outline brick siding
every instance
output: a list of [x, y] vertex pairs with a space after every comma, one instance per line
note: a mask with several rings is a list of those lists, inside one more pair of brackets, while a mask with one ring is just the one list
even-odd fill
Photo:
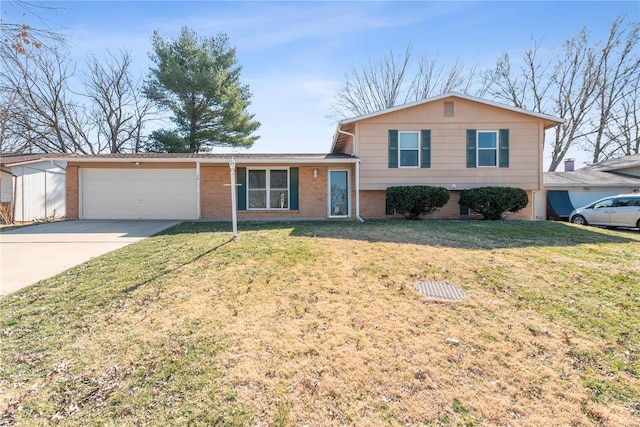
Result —
[[[327, 202], [328, 190], [327, 185], [328, 173], [331, 166], [299, 166], [299, 210], [237, 210], [238, 220], [263, 219], [322, 219], [327, 218]], [[201, 166], [201, 215], [203, 219], [231, 219], [231, 200], [230, 187], [224, 186], [230, 182], [229, 168], [218, 166]], [[352, 181], [352, 216], [354, 215], [355, 195]], [[317, 169], [317, 177], [314, 177], [314, 169]], [[345, 169], [336, 165], [335, 169]], [[238, 164], [239, 168], [246, 165]], [[353, 176], [353, 169], [350, 174]]]
[[66, 219], [79, 219], [79, 198], [78, 193], [79, 189], [78, 166], [74, 166], [68, 165], [66, 171]]

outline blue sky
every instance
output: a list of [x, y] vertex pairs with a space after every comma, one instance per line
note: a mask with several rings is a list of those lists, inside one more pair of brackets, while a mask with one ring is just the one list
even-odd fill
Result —
[[[151, 34], [157, 29], [163, 38], [174, 38], [183, 26], [187, 26], [202, 36], [212, 36], [221, 31], [227, 33], [243, 68], [242, 81], [248, 83], [253, 94], [250, 110], [262, 124], [257, 133], [261, 136], [250, 152], [325, 152], [330, 149], [336, 121], [329, 118], [331, 104], [347, 72], [371, 59], [380, 58], [390, 50], [401, 53], [409, 43], [416, 58], [422, 54], [437, 55], [442, 63], [453, 64], [456, 60], [468, 67], [489, 68], [504, 51], [518, 59], [531, 44], [532, 36], [541, 41], [542, 51], [549, 55], [568, 37], [576, 34], [587, 24], [594, 40], [606, 37], [610, 22], [624, 12], [632, 20], [640, 20], [640, 2], [582, 1], [554, 2], [549, 1], [449, 2], [441, 1], [377, 2], [361, 1], [347, 2], [281, 1], [277, 2], [155, 1], [62, 1], [56, 3], [60, 9], [40, 12], [51, 24], [60, 26], [68, 37], [71, 50], [81, 63], [88, 54], [102, 55], [107, 51], [127, 50], [132, 54], [136, 68], [143, 75], [148, 69]], [[4, 6], [5, 21], [16, 21], [15, 12]], [[574, 156], [580, 160], [580, 153], [574, 152]]]

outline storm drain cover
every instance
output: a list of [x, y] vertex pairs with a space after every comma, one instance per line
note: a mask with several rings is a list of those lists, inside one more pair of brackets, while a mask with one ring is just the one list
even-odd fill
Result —
[[465, 296], [465, 291], [458, 287], [445, 282], [437, 281], [420, 281], [415, 284], [414, 288], [425, 296], [445, 300], [462, 300]]

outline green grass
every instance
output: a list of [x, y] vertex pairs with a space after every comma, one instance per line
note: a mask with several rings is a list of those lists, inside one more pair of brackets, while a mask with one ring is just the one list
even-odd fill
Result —
[[[241, 223], [239, 242], [230, 242], [230, 226], [218, 223], [183, 223], [161, 234], [93, 260], [0, 300], [0, 423], [27, 425], [185, 425], [382, 425], [591, 424], [627, 425], [640, 424], [640, 233], [581, 227], [558, 223], [458, 221]], [[464, 287], [468, 297], [456, 304], [428, 300], [412, 289], [417, 280], [442, 280]]]

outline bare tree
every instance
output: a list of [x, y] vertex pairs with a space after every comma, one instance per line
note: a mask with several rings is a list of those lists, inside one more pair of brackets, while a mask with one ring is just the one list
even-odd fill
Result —
[[392, 50], [382, 58], [374, 60], [369, 59], [367, 63], [359, 68], [353, 68], [350, 74], [345, 76], [346, 81], [337, 93], [335, 101], [332, 106], [332, 117], [341, 119], [347, 117], [358, 116], [386, 109], [409, 102], [420, 100], [452, 91], [458, 91], [464, 93], [470, 93], [475, 82], [476, 66], [467, 71], [458, 60], [451, 67], [440, 61], [438, 55], [434, 56], [423, 55], [415, 68], [413, 67], [411, 46], [407, 46], [403, 54], [397, 56]]
[[640, 56], [637, 51], [640, 44], [640, 27], [636, 24], [629, 24], [623, 27], [624, 17], [620, 16], [612, 23], [608, 38], [602, 47], [598, 49], [595, 66], [597, 71], [598, 85], [595, 95], [596, 103], [592, 122], [592, 132], [584, 140], [583, 147], [592, 154], [593, 164], [620, 154], [618, 150], [620, 146], [616, 135], [606, 131], [610, 122], [623, 120], [628, 121], [629, 118], [615, 117], [620, 105], [624, 103], [622, 108], [623, 114], [636, 115], [637, 104], [627, 102], [627, 97], [632, 86], [637, 86], [640, 75]]
[[46, 50], [28, 49], [23, 55], [12, 49], [4, 47], [2, 50], [0, 76], [3, 89], [7, 91], [7, 96], [13, 96], [14, 102], [8, 111], [10, 124], [14, 130], [13, 135], [20, 137], [31, 151], [92, 153], [97, 151], [92, 145], [87, 126], [88, 118], [85, 107], [81, 105], [72, 97], [68, 86], [69, 80], [74, 72], [74, 65], [57, 49]]
[[526, 96], [527, 90], [526, 85], [523, 81], [520, 74], [516, 74], [512, 69], [510, 55], [505, 52], [497, 61], [495, 67], [483, 73], [483, 77], [489, 96], [501, 102], [520, 108], [527, 108]]
[[551, 158], [550, 171], [555, 171], [571, 147], [577, 146], [591, 153], [594, 163], [619, 154], [620, 138], [632, 139], [633, 127], [630, 121], [636, 115], [637, 102], [630, 102], [628, 94], [633, 90], [632, 86], [640, 80], [640, 60], [637, 53], [639, 42], [639, 31], [637, 22], [623, 27], [624, 17], [619, 17], [612, 23], [608, 39], [600, 43], [589, 40], [589, 30], [585, 26], [577, 36], [567, 39], [551, 61], [539, 57], [540, 44], [534, 40], [533, 48], [525, 52], [519, 69], [514, 72], [509, 55], [505, 53], [497, 62], [495, 67], [483, 75], [490, 96], [503, 102], [533, 111], [551, 114], [565, 119], [564, 123], [554, 129], [552, 138], [545, 142], [545, 148], [550, 150]]
[[94, 57], [87, 62], [87, 70], [83, 90], [75, 92], [69, 87], [75, 72], [75, 64], [58, 49], [28, 49], [22, 54], [4, 45], [2, 52], [0, 75], [0, 89], [7, 102], [3, 102], [0, 142], [3, 150], [30, 152], [75, 152], [85, 154], [107, 152], [140, 151], [144, 137], [144, 126], [152, 110], [151, 103], [143, 96], [141, 78], [134, 80], [131, 75], [131, 56], [127, 53], [122, 53], [118, 56], [110, 55], [103, 62]]
[[95, 56], [87, 62], [88, 74], [85, 84], [85, 95], [90, 99], [93, 106], [93, 122], [96, 132], [96, 140], [97, 144], [112, 153], [127, 151], [139, 152], [141, 146], [144, 124], [151, 111], [152, 103], [143, 95], [141, 79], [135, 80], [131, 75], [131, 55], [126, 52], [120, 52], [119, 57], [108, 52], [106, 60], [98, 60]]
[[344, 118], [350, 116], [358, 116], [373, 112], [390, 108], [395, 106], [401, 93], [401, 89], [404, 82], [411, 55], [411, 47], [407, 46], [403, 55], [396, 56], [392, 50], [384, 58], [376, 60], [369, 59], [368, 63], [359, 68], [352, 69], [350, 74], [345, 76], [346, 80], [336, 97], [336, 101], [332, 107], [336, 116]]
[[405, 98], [405, 102], [422, 100], [427, 98], [454, 91], [465, 93], [469, 93], [473, 85], [476, 69], [474, 66], [468, 73], [465, 69], [464, 65], [457, 60], [451, 67], [440, 61], [438, 55], [433, 56], [423, 55], [420, 59], [415, 76], [411, 82]]
[[11, 117], [12, 119], [10, 105], [15, 102], [13, 94], [9, 93], [1, 88], [0, 89], [0, 153], [19, 153], [25, 151], [25, 148], [18, 139], [14, 138], [13, 133], [13, 128], [11, 124]]
[[614, 141], [614, 147], [612, 151], [617, 155], [629, 155], [640, 154], [640, 79], [636, 79], [634, 83], [630, 86], [630, 90], [616, 107], [611, 119], [608, 121], [605, 134], [609, 141]]
[[510, 56], [506, 51], [497, 61], [495, 67], [487, 71], [483, 75], [484, 84], [487, 88], [486, 93], [496, 100], [524, 109], [541, 113], [548, 112], [548, 105], [553, 83], [556, 78], [557, 67], [554, 68], [553, 63], [539, 57], [540, 42], [532, 38], [533, 47], [525, 51], [520, 69], [516, 72], [512, 68]]
[[[41, 48], [62, 43], [65, 39], [61, 32], [61, 27], [42, 17], [44, 12], [60, 9], [54, 2], [46, 1], [7, 0], [3, 2], [4, 6], [3, 16], [0, 20], [0, 43], [4, 48], [8, 48], [20, 54], [25, 54], [30, 47]], [[36, 27], [26, 23], [14, 22], [7, 22], [8, 9], [21, 17], [15, 19], [18, 21], [28, 17], [38, 22]]]
[[573, 144], [589, 135], [591, 130], [585, 130], [585, 124], [595, 103], [594, 95], [598, 86], [598, 71], [595, 65], [596, 61], [593, 49], [589, 47], [586, 26], [577, 37], [568, 39], [563, 46], [563, 52], [557, 58], [554, 80], [554, 102], [552, 114], [565, 119], [564, 123], [555, 128], [555, 133], [551, 148], [551, 160], [549, 171], [555, 171], [562, 161]]

